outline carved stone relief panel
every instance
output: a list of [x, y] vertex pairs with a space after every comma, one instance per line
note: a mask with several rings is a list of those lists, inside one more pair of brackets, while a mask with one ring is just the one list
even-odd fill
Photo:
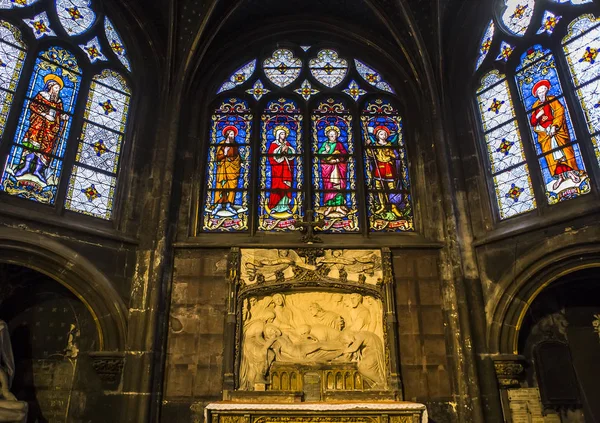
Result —
[[[242, 314], [243, 328], [239, 377], [241, 390], [255, 390], [257, 385], [268, 384], [267, 374], [273, 375], [273, 365], [286, 364], [322, 367], [329, 365], [337, 368], [342, 365], [340, 373], [329, 369], [334, 378], [333, 382], [328, 382], [324, 388], [348, 387], [360, 385], [360, 389], [377, 389], [382, 390], [387, 388], [387, 369], [385, 357], [382, 301], [372, 296], [350, 293], [331, 292], [317, 290], [306, 292], [288, 292], [245, 299]], [[295, 380], [300, 380], [302, 375], [286, 370], [277, 372], [276, 386], [285, 386], [289, 390]], [[357, 384], [355, 374], [362, 380]], [[351, 383], [345, 382], [348, 377], [352, 379]]]
[[382, 282], [383, 277], [381, 253], [379, 250], [346, 250], [311, 248], [297, 250], [287, 249], [243, 249], [241, 257], [241, 284], [249, 286], [291, 280], [337, 280], [345, 282], [374, 285]]

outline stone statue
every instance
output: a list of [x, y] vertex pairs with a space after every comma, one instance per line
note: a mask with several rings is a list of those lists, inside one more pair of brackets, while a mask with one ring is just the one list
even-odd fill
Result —
[[1, 396], [0, 401], [0, 422], [14, 422], [18, 423], [25, 422], [27, 418], [28, 405], [26, 402], [18, 401], [14, 395], [10, 391], [15, 371], [15, 366], [10, 337], [7, 325], [4, 321], [0, 320], [0, 392]]

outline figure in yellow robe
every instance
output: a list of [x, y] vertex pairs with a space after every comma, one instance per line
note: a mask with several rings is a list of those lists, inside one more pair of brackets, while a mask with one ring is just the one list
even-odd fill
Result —
[[225, 138], [219, 145], [216, 152], [216, 182], [215, 199], [216, 205], [211, 214], [215, 215], [220, 211], [224, 209], [233, 215], [237, 215], [237, 211], [232, 206], [235, 201], [236, 190], [239, 181], [241, 168], [241, 159], [238, 145], [235, 139], [238, 133], [237, 127], [232, 126], [228, 126], [223, 129], [222, 133]]
[[574, 152], [568, 131], [564, 107], [555, 96], [547, 95], [550, 85], [549, 80], [541, 80], [534, 85], [532, 93], [537, 99], [533, 105], [533, 111], [531, 115], [530, 122], [537, 135], [537, 139], [551, 174], [556, 180], [552, 187], [555, 191], [569, 177], [575, 184], [581, 180]]

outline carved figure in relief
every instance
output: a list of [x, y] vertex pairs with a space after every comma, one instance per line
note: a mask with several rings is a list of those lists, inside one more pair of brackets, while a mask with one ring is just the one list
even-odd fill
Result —
[[298, 293], [276, 293], [271, 297], [265, 297], [259, 300], [255, 297], [251, 297], [244, 303], [246, 308], [242, 342], [242, 355], [240, 365], [240, 389], [253, 390], [256, 383], [267, 383], [270, 365], [274, 362], [297, 364], [356, 363], [357, 369], [370, 389], [383, 389], [386, 385], [382, 322], [383, 310], [381, 301], [370, 296], [363, 296], [359, 294], [328, 294], [324, 292], [302, 292]]
[[273, 354], [271, 357], [270, 362], [274, 361], [292, 363], [304, 364], [308, 362], [315, 362], [332, 360], [340, 356], [340, 352], [343, 347], [343, 343], [336, 341], [325, 342], [312, 340], [307, 340], [303, 342], [293, 342], [290, 337], [284, 334], [275, 325], [267, 325], [265, 328], [265, 337], [270, 344], [269, 349]]
[[15, 365], [11, 342], [8, 327], [4, 321], [0, 320], [0, 422], [25, 422], [27, 418], [28, 406], [27, 402], [18, 401], [14, 395], [10, 391], [15, 371]]
[[344, 351], [345, 354], [349, 354], [351, 359], [357, 362], [358, 371], [369, 383], [373, 389], [383, 389], [386, 387], [385, 366], [385, 359], [383, 353], [383, 344], [380, 338], [372, 332], [365, 331], [359, 332], [347, 332], [343, 334], [343, 339], [349, 344]]
[[253, 390], [256, 383], [266, 383], [265, 376], [268, 369], [267, 352], [270, 344], [265, 338], [264, 334], [266, 325], [272, 324], [275, 319], [275, 313], [269, 310], [265, 310], [259, 317], [250, 320], [244, 327], [243, 346], [240, 368], [240, 389], [247, 390]]
[[369, 309], [363, 305], [363, 297], [359, 294], [355, 293], [350, 295], [351, 317], [351, 323], [349, 327], [349, 330], [357, 332], [362, 331], [369, 330], [371, 321], [371, 315]]
[[343, 317], [336, 313], [332, 311], [327, 311], [322, 308], [319, 304], [315, 302], [309, 306], [309, 310], [313, 318], [313, 320], [321, 324], [335, 329], [339, 331], [344, 330], [345, 323]]

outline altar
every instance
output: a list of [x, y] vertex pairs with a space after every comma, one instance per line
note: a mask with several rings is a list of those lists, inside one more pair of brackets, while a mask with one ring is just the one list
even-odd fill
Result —
[[228, 269], [230, 288], [223, 367], [223, 401], [207, 404], [196, 403], [191, 406], [195, 421], [210, 423], [423, 423], [428, 421], [425, 405], [403, 401], [402, 386], [399, 369], [397, 326], [390, 250], [338, 250], [309, 247], [296, 249], [232, 249]]
[[[204, 410], [204, 423], [211, 423], [428, 423], [426, 407], [422, 404], [407, 402], [350, 403], [332, 403], [265, 404], [220, 402], [209, 404]], [[192, 410], [196, 412], [193, 406]]]

